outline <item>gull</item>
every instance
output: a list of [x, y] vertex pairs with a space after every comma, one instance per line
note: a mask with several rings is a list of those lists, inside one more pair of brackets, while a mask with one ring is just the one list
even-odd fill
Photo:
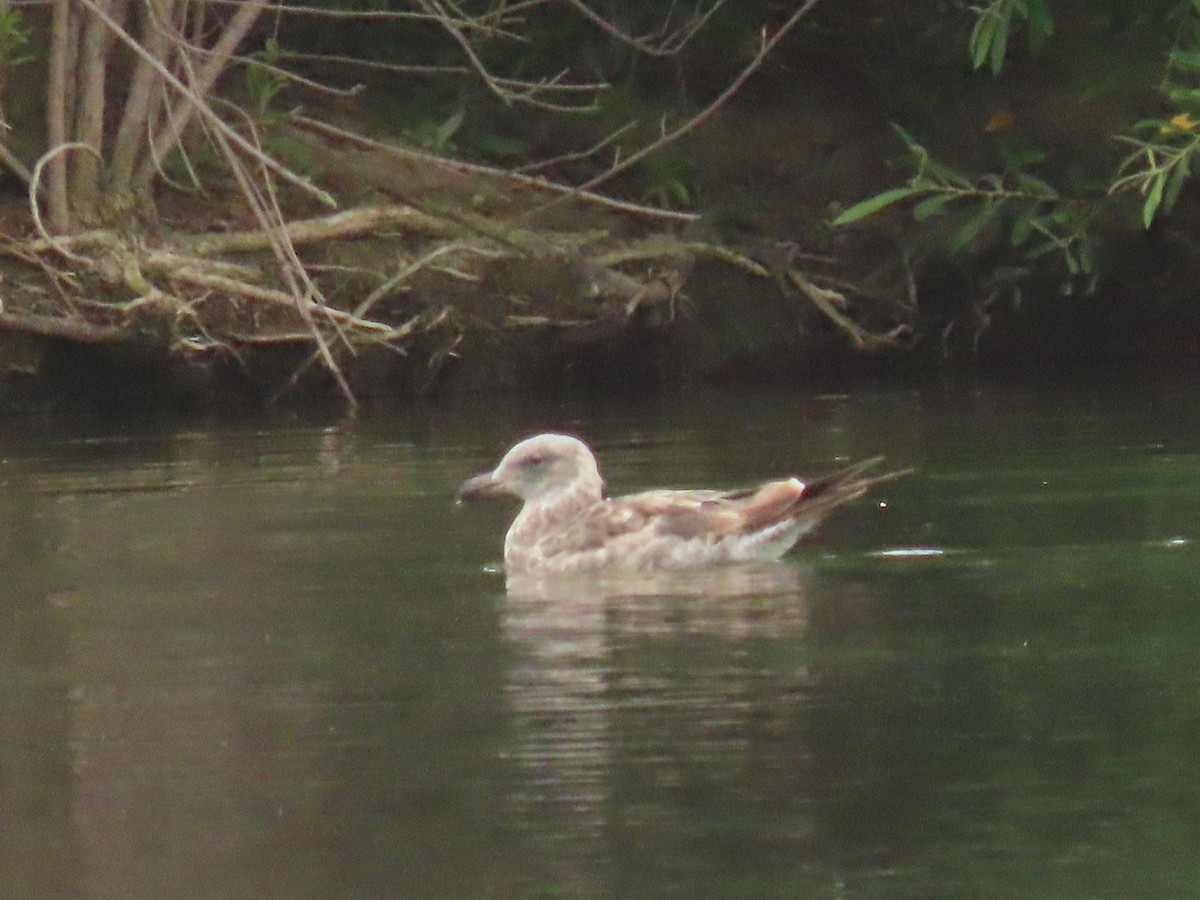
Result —
[[777, 560], [814, 529], [831, 510], [860, 497], [873, 486], [909, 473], [909, 469], [876, 476], [863, 475], [883, 458], [873, 458], [808, 483], [796, 477], [768, 482], [749, 490], [661, 489], [605, 499], [604, 486], [593, 452], [583, 441], [569, 435], [548, 433], [527, 438], [508, 450], [494, 470], [471, 477], [458, 488], [459, 501], [510, 494], [524, 501], [504, 540], [505, 571], [542, 574], [614, 569], [646, 571]]

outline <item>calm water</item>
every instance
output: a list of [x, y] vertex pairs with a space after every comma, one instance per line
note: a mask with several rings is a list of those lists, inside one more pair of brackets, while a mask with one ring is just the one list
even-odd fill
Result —
[[[0, 427], [0, 895], [22, 898], [647, 897], [716, 898], [1195, 898], [1200, 886], [1200, 383], [1107, 379], [1006, 387], [859, 390], [844, 396], [752, 391], [701, 392], [666, 399], [452, 405], [346, 429], [309, 427]], [[735, 484], [879, 453], [921, 472], [844, 511], [787, 564], [680, 577], [507, 583], [493, 568], [511, 507], [456, 509], [452, 489], [520, 436], [545, 427], [576, 429], [597, 444], [612, 489]]]

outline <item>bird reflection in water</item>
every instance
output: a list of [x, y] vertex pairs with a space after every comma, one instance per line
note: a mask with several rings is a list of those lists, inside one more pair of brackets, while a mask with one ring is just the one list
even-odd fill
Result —
[[650, 768], [659, 785], [678, 785], [695, 757], [745, 756], [749, 721], [779, 713], [778, 704], [794, 704], [805, 695], [809, 675], [801, 664], [764, 672], [745, 650], [749, 641], [795, 640], [807, 627], [806, 570], [794, 564], [775, 562], [679, 572], [616, 573], [552, 576], [510, 574], [502, 616], [504, 633], [515, 653], [506, 684], [516, 728], [514, 755], [521, 771], [516, 802], [521, 822], [534, 834], [541, 879], [577, 897], [613, 893], [611, 854], [621, 828], [630, 824], [629, 804], [620, 795]]

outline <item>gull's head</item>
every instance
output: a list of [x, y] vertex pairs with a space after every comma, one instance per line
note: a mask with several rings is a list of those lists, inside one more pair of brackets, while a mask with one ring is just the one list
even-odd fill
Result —
[[514, 495], [528, 502], [541, 503], [560, 495], [580, 496], [596, 501], [601, 500], [603, 484], [593, 454], [586, 444], [574, 437], [558, 434], [541, 434], [522, 441], [508, 451], [493, 471], [474, 476], [459, 486], [458, 497], [461, 501], [506, 494]]

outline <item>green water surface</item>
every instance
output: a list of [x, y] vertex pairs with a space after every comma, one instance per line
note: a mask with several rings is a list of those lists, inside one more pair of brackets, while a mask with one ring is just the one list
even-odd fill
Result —
[[[1200, 895], [1200, 386], [1175, 378], [1110, 378], [964, 387], [864, 388], [831, 396], [802, 391], [702, 390], [656, 399], [462, 401], [344, 427], [13, 424], [0, 433], [0, 896], [20, 898], [663, 897], [702, 898], [1194, 898]], [[495, 566], [512, 507], [456, 508], [453, 488], [524, 434], [566, 428], [592, 441], [614, 492], [657, 486], [731, 486], [877, 454], [920, 471], [839, 514], [783, 565], [661, 579], [588, 578], [509, 585]]]

